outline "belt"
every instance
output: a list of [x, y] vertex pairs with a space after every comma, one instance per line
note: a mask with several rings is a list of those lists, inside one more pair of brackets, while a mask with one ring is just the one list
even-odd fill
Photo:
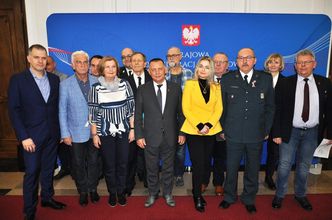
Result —
[[298, 129], [304, 131], [311, 129], [317, 128], [317, 125], [313, 127], [295, 127], [293, 128]]

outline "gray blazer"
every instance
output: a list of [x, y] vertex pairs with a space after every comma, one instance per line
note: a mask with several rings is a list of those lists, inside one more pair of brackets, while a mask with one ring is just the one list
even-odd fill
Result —
[[153, 85], [153, 81], [149, 81], [138, 88], [137, 92], [135, 110], [135, 118], [134, 122], [135, 126], [135, 139], [145, 138], [146, 144], [150, 146], [160, 146], [164, 136], [168, 145], [173, 146], [177, 144], [178, 137], [180, 129], [184, 121], [184, 117], [182, 113], [182, 91], [179, 85], [167, 81], [167, 93], [166, 102], [163, 115], [158, 103], [155, 90]]
[[221, 123], [224, 129], [226, 139], [238, 143], [257, 143], [264, 140], [265, 136], [269, 135], [273, 120], [275, 106], [274, 105], [274, 92], [271, 75], [267, 73], [254, 70], [252, 78], [249, 85], [245, 83], [239, 71], [231, 72], [224, 75], [221, 80], [223, 104], [223, 114], [221, 118]]

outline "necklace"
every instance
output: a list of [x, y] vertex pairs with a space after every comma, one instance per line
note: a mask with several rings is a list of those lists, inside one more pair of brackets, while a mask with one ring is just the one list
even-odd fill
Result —
[[202, 91], [204, 95], [207, 94], [207, 88], [208, 84], [206, 84], [205, 88], [200, 81], [199, 79], [198, 81], [200, 86], [202, 87], [203, 91]]

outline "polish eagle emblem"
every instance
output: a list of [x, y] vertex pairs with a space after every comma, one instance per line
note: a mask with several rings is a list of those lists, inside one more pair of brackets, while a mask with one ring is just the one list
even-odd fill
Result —
[[184, 46], [198, 46], [200, 43], [200, 25], [183, 25], [182, 28], [182, 42]]

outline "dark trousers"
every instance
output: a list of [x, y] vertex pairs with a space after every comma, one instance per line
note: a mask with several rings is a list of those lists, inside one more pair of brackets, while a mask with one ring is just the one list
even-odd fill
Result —
[[[165, 138], [159, 146], [147, 145], [144, 150], [145, 154], [147, 174], [147, 178], [149, 194], [154, 196], [158, 195], [160, 188], [160, 184], [162, 187], [163, 195], [171, 195], [173, 187], [173, 180], [174, 162], [175, 146], [169, 146]], [[160, 158], [162, 162], [161, 175], [161, 179], [159, 182], [159, 172]]]
[[174, 176], [177, 177], [182, 177], [184, 173], [185, 169], [184, 160], [185, 162], [185, 149], [186, 145], [184, 144], [182, 145], [180, 145], [176, 146], [175, 156], [174, 165]]
[[192, 179], [193, 195], [196, 197], [201, 195], [201, 186], [203, 183], [206, 176], [207, 168], [209, 166], [210, 162], [210, 158], [214, 144], [215, 138], [215, 136], [207, 136], [191, 135], [187, 135], [187, 141], [189, 152], [190, 157], [192, 164]]
[[72, 155], [72, 174], [74, 178], [78, 192], [81, 193], [85, 193], [98, 190], [97, 189], [99, 175], [98, 164], [98, 149], [93, 146], [91, 139], [89, 141], [82, 143], [72, 143], [71, 151]]
[[267, 144], [267, 152], [266, 169], [266, 177], [271, 179], [274, 173], [274, 172], [277, 168], [278, 163], [279, 159], [279, 145], [273, 142], [272, 138], [269, 138]]
[[226, 152], [226, 142], [224, 141], [215, 141], [215, 143], [212, 155], [213, 155], [213, 185], [216, 186], [222, 186], [224, 182], [226, 169], [226, 157], [227, 159]]
[[62, 143], [59, 144], [58, 149], [58, 156], [60, 160], [61, 164], [61, 169], [65, 171], [71, 172], [71, 163], [72, 159], [71, 158], [71, 154], [70, 149], [71, 147], [62, 142]]
[[123, 194], [126, 188], [127, 167], [128, 161], [129, 144], [128, 139], [128, 133], [124, 133], [120, 134], [116, 134], [113, 138], [113, 136], [104, 136], [100, 137], [101, 143], [101, 155], [103, 160], [104, 174], [107, 186], [108, 192], [111, 194]]
[[127, 192], [131, 192], [134, 188], [136, 183], [135, 181], [135, 177], [137, 168], [137, 160], [138, 148], [139, 148], [136, 143], [136, 141], [132, 141], [134, 142], [129, 143], [128, 154], [128, 163], [127, 167], [128, 167], [127, 171], [126, 186], [126, 190]]
[[[213, 185], [216, 186], [222, 186], [224, 182], [226, 169], [226, 143], [227, 142], [223, 141], [216, 140], [212, 151], [212, 156], [211, 156], [206, 168], [206, 174], [204, 179], [203, 184], [208, 185], [210, 180], [211, 170], [213, 173]], [[212, 165], [211, 166], [212, 159], [213, 161]]]
[[25, 167], [25, 173], [23, 183], [24, 210], [25, 215], [29, 215], [36, 213], [36, 208], [38, 201], [38, 192], [39, 180], [41, 187], [41, 197], [42, 201], [46, 201], [51, 199], [54, 194], [53, 181], [53, 173], [56, 160], [58, 141], [49, 137], [48, 137], [38, 142], [35, 141], [36, 147], [36, 151], [31, 153], [23, 150], [24, 161]]
[[237, 143], [227, 140], [226, 142], [227, 146], [226, 151], [227, 151], [226, 180], [224, 190], [224, 200], [230, 203], [234, 203], [237, 199], [237, 188], [238, 172], [240, 164], [241, 159], [244, 155], [245, 163], [245, 168], [244, 175], [243, 179], [244, 187], [243, 191], [240, 197], [241, 200], [244, 204], [249, 205], [255, 204], [255, 200], [258, 189], [258, 177], [260, 165], [261, 151], [263, 142], [255, 143]]
[[147, 176], [145, 156], [145, 150], [140, 148], [137, 145], [137, 160], [136, 165], [137, 163], [136, 171], [138, 176], [140, 180], [146, 182]]

